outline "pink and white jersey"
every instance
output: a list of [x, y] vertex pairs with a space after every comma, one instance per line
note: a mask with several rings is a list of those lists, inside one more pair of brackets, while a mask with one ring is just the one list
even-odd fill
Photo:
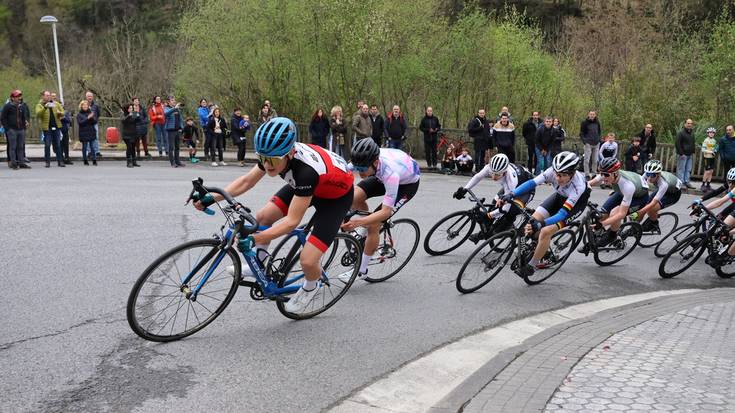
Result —
[[385, 188], [385, 193], [383, 201], [384, 205], [392, 206], [396, 204], [398, 189], [400, 185], [410, 184], [418, 182], [420, 178], [420, 171], [418, 163], [409, 155], [402, 151], [397, 149], [380, 148], [379, 161], [375, 177], [382, 182]]

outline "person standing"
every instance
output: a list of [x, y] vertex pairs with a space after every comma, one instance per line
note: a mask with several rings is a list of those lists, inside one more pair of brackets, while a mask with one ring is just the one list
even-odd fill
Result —
[[50, 152], [52, 145], [56, 155], [58, 167], [65, 167], [63, 162], [62, 155], [60, 148], [60, 132], [61, 120], [64, 115], [63, 109], [60, 103], [54, 102], [51, 98], [51, 91], [45, 90], [42, 94], [41, 98], [35, 108], [35, 112], [43, 132], [44, 146], [44, 155], [47, 169], [50, 165]]
[[359, 111], [352, 119], [352, 131], [356, 141], [366, 138], [372, 138], [372, 125], [369, 116], [369, 108], [367, 104], [363, 104]]
[[272, 119], [270, 106], [268, 104], [264, 104], [261, 108], [258, 119], [261, 124], [263, 124], [267, 122], [271, 119]]
[[344, 158], [345, 155], [345, 142], [347, 138], [347, 126], [343, 118], [342, 108], [339, 106], [335, 106], [331, 109], [330, 116], [330, 127], [332, 135], [332, 138], [329, 150]]
[[372, 138], [378, 146], [382, 146], [382, 139], [384, 135], [385, 131], [384, 124], [384, 119], [378, 110], [377, 105], [370, 105], [369, 116], [371, 122], [372, 132]]
[[735, 128], [731, 125], [727, 125], [725, 129], [725, 135], [720, 138], [717, 145], [717, 153], [723, 166], [723, 178], [726, 178], [727, 173], [731, 168], [735, 167]]
[[692, 166], [692, 161], [695, 150], [695, 140], [693, 134], [693, 129], [694, 123], [692, 119], [686, 119], [684, 126], [678, 133], [675, 140], [675, 146], [678, 157], [677, 162], [677, 176], [687, 188], [692, 189], [695, 187], [690, 182], [690, 177]]
[[585, 120], [581, 122], [580, 129], [580, 137], [584, 144], [584, 173], [587, 180], [597, 173], [598, 150], [602, 133], [601, 123], [597, 117], [597, 111], [591, 110]]
[[182, 134], [182, 139], [185, 147], [187, 147], [189, 151], [189, 158], [191, 163], [195, 164], [199, 162], [198, 158], [196, 158], [197, 148], [196, 150], [197, 144], [200, 138], [200, 134], [199, 130], [195, 124], [192, 117], [187, 117], [185, 121], [185, 125]]
[[317, 108], [312, 117], [309, 126], [309, 134], [311, 137], [311, 143], [326, 149], [326, 140], [330, 130], [329, 121], [322, 108]]
[[141, 158], [140, 151], [142, 145], [144, 152], [144, 156], [147, 158], [151, 158], [148, 148], [147, 136], [149, 124], [149, 119], [147, 110], [138, 97], [133, 98], [134, 111], [140, 114], [136, 126], [136, 140], [135, 145], [137, 158]]
[[0, 125], [5, 128], [5, 133], [8, 145], [8, 156], [10, 168], [15, 170], [21, 168], [28, 169], [32, 168], [24, 160], [25, 133], [30, 121], [28, 114], [25, 109], [21, 104], [22, 94], [21, 90], [13, 90], [10, 94], [10, 99], [3, 107], [0, 113]]
[[553, 118], [553, 126], [557, 131], [554, 142], [553, 141], [550, 150], [552, 159], [559, 153], [564, 149], [562, 148], [564, 140], [566, 139], [566, 131], [561, 125], [559, 118]]
[[[389, 140], [389, 147], [395, 149], [403, 149], [403, 142], [406, 138], [406, 132], [408, 128], [406, 119], [404, 115], [400, 110], [399, 105], [394, 105], [390, 114], [389, 113], [385, 122], [385, 133]], [[367, 108], [367, 105], [363, 106]], [[369, 125], [369, 118], [368, 123]]]
[[[126, 145], [126, 152], [127, 166], [128, 168], [139, 167], [136, 160], [136, 151], [135, 147], [138, 133], [137, 127], [140, 117], [140, 113], [135, 111], [133, 102], [125, 105], [123, 109], [122, 122], [122, 138]], [[169, 153], [171, 153], [171, 149], [169, 147]]]
[[641, 132], [637, 135], [640, 139], [641, 155], [641, 162], [644, 163], [651, 159], [655, 158], [656, 142], [656, 135], [653, 129], [652, 124], [646, 124]]
[[162, 157], [167, 145], [167, 141], [165, 127], [165, 120], [164, 106], [162, 102], [162, 98], [155, 95], [148, 110], [148, 117], [153, 126], [155, 134], [155, 141], [158, 152], [158, 156]]
[[62, 110], [64, 114], [60, 121], [59, 134], [60, 132], [60, 143], [59, 147], [61, 151], [62, 155], [63, 163], [66, 165], [72, 165], [73, 163], [69, 157], [69, 127], [71, 123], [71, 117], [69, 112], [65, 109], [63, 104], [57, 100], [57, 94], [52, 91], [51, 96], [52, 101], [56, 102], [60, 105]]
[[181, 104], [176, 101], [174, 96], [168, 96], [167, 104], [164, 110], [165, 124], [165, 128], [167, 135], [167, 144], [166, 146], [170, 164], [173, 167], [180, 167], [185, 166], [180, 161], [179, 157], [180, 145], [180, 135], [183, 128], [183, 118], [180, 112]]
[[539, 175], [544, 170], [550, 168], [552, 159], [550, 149], [559, 131], [553, 127], [553, 118], [547, 116], [544, 120], [543, 124], [536, 132], [535, 143], [536, 161], [537, 159], [535, 175]]
[[716, 130], [713, 126], [706, 130], [707, 135], [702, 144], [701, 148], [704, 164], [704, 172], [700, 189], [703, 192], [708, 192], [712, 190], [711, 186], [711, 182], [714, 170], [715, 162], [715, 154], [717, 141], [715, 139]]
[[641, 174], [641, 161], [643, 153], [644, 153], [642, 147], [640, 146], [641, 138], [637, 136], [633, 137], [630, 145], [626, 151], [624, 156], [625, 162], [625, 168], [626, 170], [635, 172]]
[[223, 159], [224, 139], [227, 129], [227, 124], [224, 118], [222, 117], [220, 108], [215, 107], [209, 120], [208, 128], [212, 134], [209, 153], [212, 161], [211, 165], [215, 167], [218, 166], [227, 166]]
[[467, 129], [469, 136], [473, 138], [474, 151], [475, 153], [474, 162], [475, 172], [480, 172], [485, 164], [485, 154], [487, 150], [491, 148], [489, 132], [489, 123], [486, 117], [485, 109], [479, 109], [476, 116], [471, 119], [468, 124]]
[[441, 128], [441, 124], [438, 118], [433, 115], [433, 108], [429, 106], [425, 111], [425, 115], [421, 120], [419, 128], [424, 133], [424, 144], [427, 167], [433, 169], [437, 169], [437, 147], [438, 133]]
[[96, 129], [97, 119], [95, 113], [90, 108], [87, 100], [82, 100], [79, 105], [78, 111], [76, 118], [79, 139], [82, 144], [82, 153], [84, 165], [89, 166], [88, 157], [92, 159], [93, 165], [97, 167], [97, 160], [95, 152], [92, 149], [92, 143], [96, 138]]
[[527, 147], [527, 156], [528, 158], [527, 167], [529, 171], [535, 171], [536, 167], [535, 148], [535, 136], [538, 129], [543, 123], [540, 118], [540, 113], [537, 111], [533, 111], [531, 117], [522, 125], [522, 132], [525, 143]]
[[199, 102], [199, 106], [197, 109], [197, 113], [200, 127], [201, 127], [204, 138], [204, 154], [205, 160], [209, 155], [209, 151], [210, 143], [212, 138], [211, 133], [208, 127], [209, 119], [210, 115], [211, 115], [207, 100], [203, 98]]
[[231, 128], [231, 136], [233, 144], [238, 147], [237, 160], [242, 168], [245, 166], [246, 142], [246, 134], [250, 127], [249, 119], [247, 120], [243, 116], [240, 108], [235, 108], [232, 115], [230, 124]]
[[515, 132], [515, 126], [510, 122], [508, 113], [504, 112], [500, 114], [500, 119], [493, 126], [491, 131], [492, 139], [497, 147], [499, 153], [505, 154], [509, 159], [511, 163], [515, 163], [515, 143], [516, 139]]
[[[94, 93], [88, 90], [85, 94], [85, 99], [88, 101], [90, 108], [95, 114], [96, 119], [100, 120], [99, 119], [101, 115], [101, 110], [99, 106], [94, 99]], [[92, 145], [91, 148], [95, 153], [96, 158], [100, 158], [101, 156], [99, 145], [99, 122], [95, 126], [96, 135], [96, 139], [92, 141]]]

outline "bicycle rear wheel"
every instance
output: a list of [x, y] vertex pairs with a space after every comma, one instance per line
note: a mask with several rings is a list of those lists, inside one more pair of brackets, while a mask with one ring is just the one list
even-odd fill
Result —
[[[322, 259], [322, 277], [319, 285], [320, 290], [310, 304], [300, 313], [292, 313], [285, 310], [285, 300], [277, 299], [277, 308], [284, 316], [296, 320], [301, 320], [313, 317], [327, 310], [343, 297], [349, 289], [358, 275], [362, 254], [362, 249], [359, 243], [353, 236], [343, 233], [338, 233], [325, 256], [329, 254], [333, 257], [326, 260]], [[292, 276], [292, 271], [288, 268], [282, 273], [287, 274], [278, 280], [278, 287], [282, 288], [291, 285], [295, 286], [303, 284], [304, 280], [302, 273]], [[340, 275], [349, 274], [348, 281], [342, 281]]]
[[462, 245], [472, 233], [476, 224], [472, 219], [469, 211], [457, 211], [446, 216], [439, 220], [429, 231], [425, 237], [424, 242], [424, 250], [429, 254], [434, 256], [447, 254]]
[[368, 268], [368, 273], [365, 278], [366, 281], [373, 283], [385, 281], [394, 276], [404, 268], [413, 256], [418, 246], [420, 238], [420, 230], [418, 225], [414, 220], [404, 218], [393, 221], [387, 226], [383, 226], [379, 233], [379, 243], [377, 249], [371, 258]]
[[658, 214], [659, 231], [653, 232], [643, 232], [639, 244], [642, 248], [647, 248], [655, 246], [675, 230], [678, 224], [678, 218], [676, 214], [668, 212]]
[[[220, 241], [215, 239], [201, 239], [188, 242], [175, 247], [158, 258], [142, 273], [133, 287], [127, 303], [127, 319], [132, 330], [141, 337], [149, 341], [164, 342], [177, 340], [195, 333], [216, 319], [231, 301], [237, 291], [241, 266], [239, 257], [234, 249], [223, 251], [218, 248]], [[194, 300], [186, 294], [197, 285], [211, 266], [215, 266], [212, 273]], [[182, 281], [199, 264], [199, 269], [185, 286]], [[226, 270], [231, 264], [235, 271], [231, 274]], [[217, 264], [218, 257], [222, 258]]]
[[607, 266], [612, 265], [620, 261], [630, 254], [640, 241], [642, 232], [640, 224], [636, 222], [629, 222], [621, 225], [616, 239], [606, 246], [602, 247], [597, 247], [594, 253], [594, 259], [597, 264], [601, 266]]
[[542, 269], [535, 269], [534, 273], [528, 277], [524, 277], [524, 281], [529, 285], [536, 285], [546, 280], [556, 273], [566, 261], [574, 250], [577, 243], [577, 236], [575, 231], [565, 228], [555, 233], [551, 239], [549, 249], [543, 259], [549, 266]]
[[716, 274], [717, 272], [718, 277], [727, 279], [732, 278], [735, 274], [735, 262], [732, 258], [728, 257], [726, 263], [720, 266], [715, 268]]
[[686, 238], [679, 243], [666, 254], [662, 260], [659, 267], [659, 275], [663, 278], [672, 278], [685, 271], [690, 267], [699, 259], [706, 249], [706, 233], [695, 233]]
[[473, 292], [481, 288], [494, 279], [497, 275], [508, 262], [516, 249], [515, 235], [513, 231], [507, 231], [493, 236], [479, 245], [470, 255], [464, 263], [459, 272], [456, 281], [456, 287], [458, 291], [464, 294]]
[[677, 228], [661, 240], [656, 246], [654, 250], [655, 257], [663, 258], [668, 252], [684, 239], [698, 231], [698, 227], [696, 223], [691, 223]]

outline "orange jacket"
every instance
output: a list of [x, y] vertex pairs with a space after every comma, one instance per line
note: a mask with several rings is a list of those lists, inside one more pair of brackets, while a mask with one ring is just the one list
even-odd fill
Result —
[[151, 123], [155, 125], [155, 124], [159, 124], [163, 125], [165, 123], [164, 110], [162, 104], [154, 104], [149, 107], [148, 112], [149, 118]]

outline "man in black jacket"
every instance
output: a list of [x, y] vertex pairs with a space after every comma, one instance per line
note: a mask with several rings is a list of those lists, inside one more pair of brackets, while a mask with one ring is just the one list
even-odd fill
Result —
[[689, 190], [695, 188], [690, 182], [690, 175], [692, 167], [692, 161], [695, 150], [695, 142], [693, 134], [693, 122], [691, 119], [687, 119], [682, 130], [676, 135], [675, 146], [678, 157], [677, 162], [677, 176]]
[[377, 146], [382, 146], [382, 138], [384, 133], [384, 119], [378, 110], [377, 105], [372, 104], [370, 108], [369, 115], [370, 120], [372, 125], [372, 139], [379, 145]]
[[584, 173], [587, 178], [597, 173], [597, 165], [598, 153], [602, 132], [601, 125], [596, 111], [590, 110], [585, 120], [581, 122], [580, 131], [580, 137], [584, 144]]
[[388, 116], [385, 123], [385, 133], [389, 140], [389, 147], [396, 149], [403, 149], [403, 142], [406, 137], [406, 132], [408, 128], [406, 119], [404, 115], [400, 110], [399, 105], [394, 105], [392, 111]]
[[641, 159], [644, 163], [650, 159], [653, 159], [655, 156], [656, 142], [656, 135], [653, 129], [651, 124], [646, 124], [643, 130], [636, 136], [641, 139], [640, 143], [641, 153]]
[[432, 168], [436, 168], [437, 162], [436, 152], [438, 132], [441, 128], [441, 125], [439, 119], [433, 115], [433, 107], [426, 107], [425, 115], [421, 120], [419, 128], [424, 133], [424, 144], [427, 167]]
[[30, 166], [26, 164], [24, 158], [25, 132], [29, 124], [29, 114], [26, 108], [21, 104], [22, 94], [21, 90], [13, 90], [10, 95], [10, 101], [5, 104], [0, 113], [0, 123], [5, 129], [5, 133], [8, 144], [8, 158], [10, 169], [16, 169], [23, 168], [30, 169]]
[[522, 125], [522, 133], [527, 149], [528, 160], [527, 165], [529, 171], [534, 171], [536, 168], [535, 145], [535, 138], [536, 132], [541, 125], [540, 114], [538, 111], [534, 111], [529, 119]]
[[494, 146], [490, 140], [490, 124], [485, 116], [485, 109], [479, 109], [477, 115], [469, 121], [467, 128], [469, 136], [473, 138], [473, 142], [475, 158], [475, 171], [480, 172], [483, 168], [485, 164], [485, 153]]
[[536, 131], [535, 142], [535, 149], [537, 162], [535, 170], [535, 175], [538, 175], [551, 166], [551, 146], [560, 133], [559, 129], [553, 127], [553, 118], [548, 116], [544, 120], [543, 126], [542, 126]]

